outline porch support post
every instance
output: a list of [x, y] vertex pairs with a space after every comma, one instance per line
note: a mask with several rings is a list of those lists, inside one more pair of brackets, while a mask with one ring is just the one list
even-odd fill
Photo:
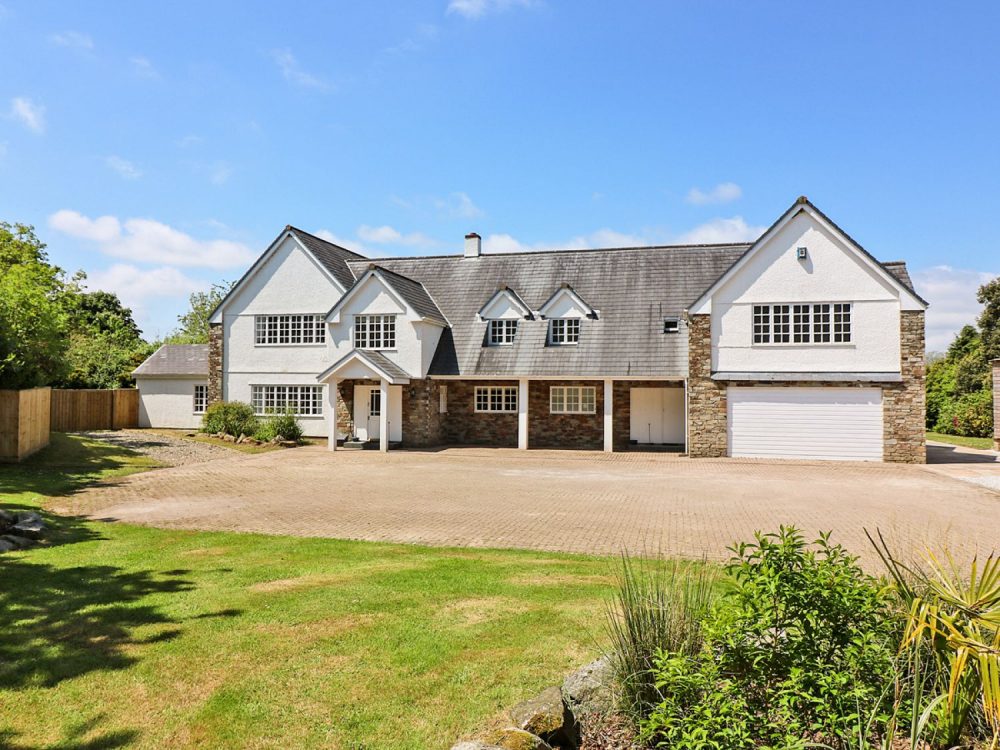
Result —
[[603, 450], [606, 452], [613, 452], [614, 448], [613, 433], [613, 380], [607, 377], [603, 382]]
[[518, 382], [518, 448], [522, 450], [527, 450], [528, 446], [528, 402], [529, 400], [528, 389], [529, 379], [521, 378]]
[[327, 401], [328, 425], [328, 450], [333, 451], [337, 450], [337, 427], [339, 396], [339, 380], [334, 379], [328, 382]]
[[380, 428], [379, 443], [379, 450], [387, 453], [389, 444], [389, 423], [388, 419], [389, 411], [389, 383], [384, 377], [380, 381], [380, 409], [379, 424]]

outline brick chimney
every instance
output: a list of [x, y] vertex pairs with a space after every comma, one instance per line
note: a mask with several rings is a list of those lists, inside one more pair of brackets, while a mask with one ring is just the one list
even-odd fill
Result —
[[481, 254], [481, 238], [479, 234], [473, 232], [468, 234], [465, 236], [464, 257], [469, 258], [478, 258]]
[[993, 402], [994, 434], [994, 450], [1000, 451], [1000, 358], [992, 359], [992, 380]]

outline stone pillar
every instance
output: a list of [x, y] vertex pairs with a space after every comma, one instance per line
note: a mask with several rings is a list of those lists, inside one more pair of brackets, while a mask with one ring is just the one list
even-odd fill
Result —
[[884, 450], [883, 457], [886, 462], [911, 463], [926, 463], [926, 449], [925, 338], [924, 312], [920, 310], [900, 312], [900, 369], [902, 380], [901, 384], [885, 385], [883, 389]]
[[610, 453], [614, 450], [613, 427], [613, 380], [609, 378], [603, 380], [603, 450]]
[[993, 449], [1000, 452], [1000, 358], [992, 360], [992, 382], [993, 404], [994, 442]]
[[518, 382], [518, 448], [522, 450], [527, 450], [528, 446], [528, 420], [529, 416], [528, 412], [529, 402], [529, 380], [521, 378]]
[[207, 401], [209, 405], [222, 401], [224, 397], [223, 388], [223, 324], [210, 324], [209, 329], [208, 375], [207, 392]]
[[383, 378], [380, 381], [380, 407], [379, 426], [380, 430], [379, 441], [379, 450], [387, 453], [389, 445], [389, 384], [387, 380]]
[[333, 379], [327, 385], [327, 409], [328, 431], [328, 450], [333, 451], [337, 450], [337, 430], [339, 398], [339, 380]]
[[727, 455], [727, 405], [725, 384], [712, 379], [711, 315], [688, 315], [688, 368], [689, 372], [687, 384], [688, 400], [688, 456], [693, 457], [723, 457]]

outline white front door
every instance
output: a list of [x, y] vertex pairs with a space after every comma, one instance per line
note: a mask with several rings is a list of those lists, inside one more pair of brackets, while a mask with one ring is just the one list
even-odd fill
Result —
[[815, 387], [729, 387], [727, 394], [729, 455], [737, 457], [767, 457], [836, 460], [864, 460], [881, 461], [883, 457], [883, 416], [881, 390], [876, 388]]
[[[379, 440], [380, 433], [381, 394], [378, 386], [356, 385], [354, 389], [354, 407], [355, 431], [358, 438], [362, 440]], [[402, 386], [389, 386], [389, 412], [388, 416], [389, 432], [389, 438], [391, 442], [400, 442], [402, 438]]]
[[684, 445], [684, 389], [676, 387], [658, 387], [656, 388], [630, 388], [630, 441], [641, 444]]

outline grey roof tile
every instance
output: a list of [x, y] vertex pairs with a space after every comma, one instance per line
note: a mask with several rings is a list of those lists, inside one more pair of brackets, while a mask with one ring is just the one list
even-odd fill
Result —
[[347, 262], [364, 259], [364, 256], [323, 239], [290, 225], [287, 228], [316, 258], [343, 286], [345, 290], [353, 285], [355, 278], [349, 267]]
[[169, 345], [165, 344], [158, 349], [132, 372], [133, 376], [176, 376], [180, 375], [201, 376], [208, 377], [208, 344], [182, 345]]

